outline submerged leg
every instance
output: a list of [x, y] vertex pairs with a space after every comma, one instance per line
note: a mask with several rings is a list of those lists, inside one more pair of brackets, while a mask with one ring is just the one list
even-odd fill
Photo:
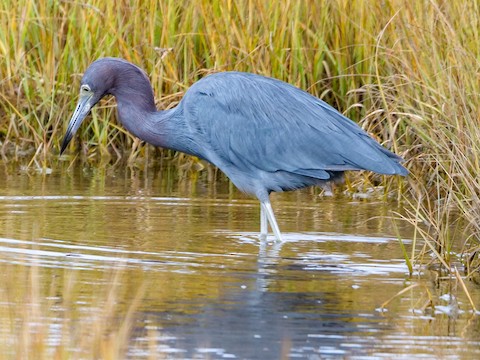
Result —
[[[277, 241], [283, 241], [283, 239], [274, 215], [273, 210], [269, 201], [267, 200], [268, 201], [261, 202], [261, 213], [262, 211], [265, 217], [266, 214], [266, 217], [275, 236]], [[261, 235], [263, 234], [263, 230], [265, 230], [266, 224], [265, 227], [261, 221]]]
[[266, 212], [265, 212], [263, 204], [261, 202], [260, 209], [260, 236], [261, 240], [266, 240], [268, 233], [268, 221]]

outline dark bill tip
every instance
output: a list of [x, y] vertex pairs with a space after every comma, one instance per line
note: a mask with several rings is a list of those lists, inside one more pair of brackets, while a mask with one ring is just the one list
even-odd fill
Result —
[[73, 134], [69, 133], [66, 133], [62, 141], [62, 143], [60, 151], [60, 155], [62, 155], [68, 145], [73, 137]]

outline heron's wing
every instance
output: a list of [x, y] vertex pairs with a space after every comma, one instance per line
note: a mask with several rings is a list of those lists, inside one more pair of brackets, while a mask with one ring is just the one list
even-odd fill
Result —
[[203, 133], [203, 138], [217, 155], [238, 167], [256, 168], [271, 172], [284, 171], [325, 179], [330, 177], [327, 171], [359, 170], [364, 169], [384, 174], [399, 174], [406, 175], [407, 171], [399, 163], [402, 159], [381, 146], [356, 124], [322, 101], [299, 89], [280, 81], [256, 75], [241, 73], [220, 73], [204, 79], [193, 86], [185, 97], [184, 111], [190, 125], [195, 127], [194, 131]]

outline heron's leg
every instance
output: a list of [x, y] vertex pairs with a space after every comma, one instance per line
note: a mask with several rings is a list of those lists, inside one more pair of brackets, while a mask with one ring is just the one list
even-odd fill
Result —
[[266, 212], [262, 203], [260, 203], [260, 236], [261, 240], [266, 240], [268, 233], [268, 221]]
[[261, 206], [264, 212], [265, 213], [271, 228], [278, 242], [279, 241], [283, 241], [283, 239], [274, 215], [273, 210], [269, 201], [267, 200], [268, 201], [261, 202]]

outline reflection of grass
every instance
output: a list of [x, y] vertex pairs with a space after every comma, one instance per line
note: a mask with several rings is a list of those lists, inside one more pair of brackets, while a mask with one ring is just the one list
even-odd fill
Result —
[[[134, 314], [143, 296], [143, 287], [133, 297], [129, 293], [128, 304], [123, 304], [119, 293], [123, 269], [113, 270], [105, 279], [105, 287], [100, 286], [94, 298], [82, 300], [82, 293], [74, 271], [68, 271], [61, 277], [53, 277], [49, 289], [45, 289], [45, 274], [39, 275], [41, 269], [35, 266], [27, 267], [7, 265], [2, 267], [3, 271], [0, 287], [0, 311], [2, 322], [0, 326], [0, 358], [37, 359], [68, 359], [73, 358], [114, 359], [125, 358], [126, 352], [131, 344], [131, 333], [134, 322]], [[88, 306], [83, 302], [88, 300]], [[85, 309], [90, 310], [86, 314]]]
[[[73, 1], [60, 2], [23, 0], [19, 1], [6, 0], [0, 6], [0, 136], [2, 155], [8, 159], [26, 156], [40, 166], [48, 166], [75, 103], [80, 74], [94, 58], [107, 55], [124, 57], [146, 68], [159, 98], [159, 108], [174, 106], [193, 82], [211, 71], [232, 70], [250, 71], [276, 77], [296, 85], [324, 99], [358, 122], [384, 144], [408, 159], [407, 165], [412, 172], [408, 185], [394, 177], [386, 179], [365, 173], [354, 180], [362, 183], [383, 182], [387, 189], [398, 189], [398, 194], [407, 193], [412, 209], [406, 219], [416, 227], [418, 236], [449, 269], [452, 245], [468, 237], [467, 250], [469, 275], [478, 271], [478, 236], [480, 232], [480, 183], [477, 175], [480, 171], [479, 83], [480, 35], [478, 2], [472, 1], [428, 1], [406, 2], [398, 0], [375, 1], [283, 2], [281, 6], [273, 1], [226, 2], [205, 0], [148, 2], [135, 0], [128, 4], [93, 0], [87, 4]], [[149, 150], [120, 127], [103, 119], [114, 117], [113, 102], [108, 99], [99, 106], [80, 133], [82, 155], [89, 159], [110, 154], [128, 159], [131, 163], [148, 157]], [[456, 218], [460, 218], [464, 228], [455, 233]], [[184, 168], [192, 165], [186, 157], [180, 156]], [[418, 255], [414, 253], [408, 256], [412, 262]]]

